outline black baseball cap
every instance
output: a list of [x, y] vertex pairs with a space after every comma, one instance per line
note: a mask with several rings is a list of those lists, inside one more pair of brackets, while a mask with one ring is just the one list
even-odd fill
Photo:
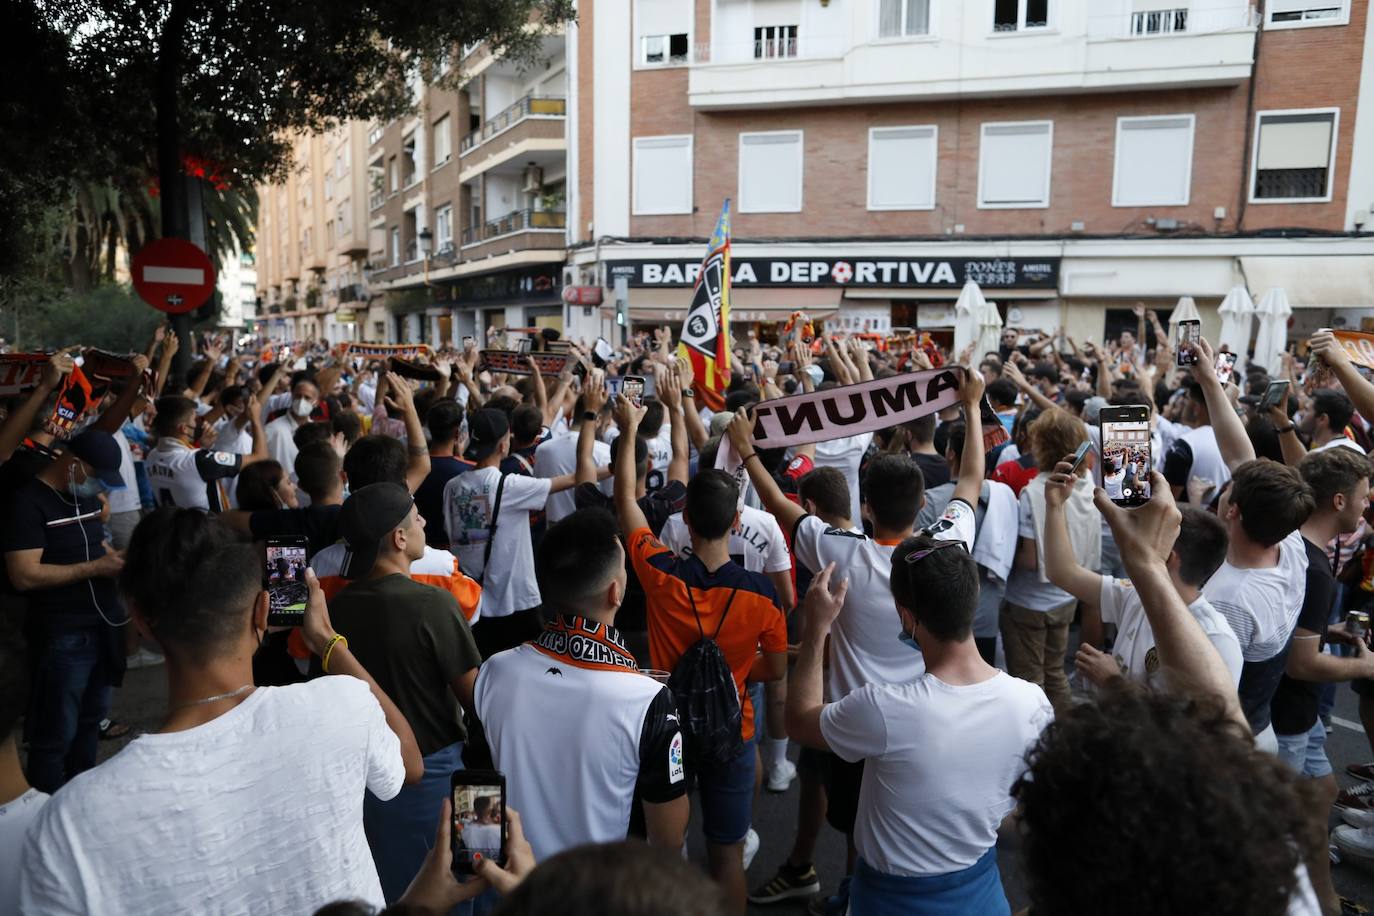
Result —
[[65, 444], [65, 451], [78, 458], [93, 468], [96, 476], [102, 483], [111, 488], [123, 488], [125, 484], [120, 472], [122, 453], [113, 435], [103, 430], [91, 427], [87, 429]]
[[468, 422], [469, 444], [465, 453], [467, 459], [477, 461], [486, 458], [498, 447], [501, 440], [509, 431], [509, 421], [507, 415], [501, 410], [484, 407], [471, 416]]
[[346, 552], [342, 573], [346, 579], [358, 579], [370, 573], [376, 562], [381, 540], [401, 525], [414, 504], [412, 496], [406, 488], [396, 483], [382, 482], [368, 485], [352, 493], [340, 509], [337, 523], [339, 532], [345, 544]]

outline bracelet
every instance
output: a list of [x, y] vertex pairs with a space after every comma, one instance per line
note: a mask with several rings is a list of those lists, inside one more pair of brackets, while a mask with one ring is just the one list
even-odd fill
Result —
[[344, 635], [336, 633], [329, 642], [322, 656], [322, 669], [327, 675], [329, 672], [329, 663], [332, 653], [341, 640], [347, 648], [348, 642]]
[[756, 451], [755, 453], [750, 453], [749, 455], [741, 457], [741, 464], [746, 463], [749, 459], [757, 457]]
[[597, 414], [595, 411], [587, 410], [582, 413], [582, 418], [587, 421], [595, 422], [597, 419]]
[[1282, 428], [1276, 429], [1276, 433], [1282, 435], [1291, 432], [1295, 430], [1295, 424], [1290, 424], [1287, 426]]

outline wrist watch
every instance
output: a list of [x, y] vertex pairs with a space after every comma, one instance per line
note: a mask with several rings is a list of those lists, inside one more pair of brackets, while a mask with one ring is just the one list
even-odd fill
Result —
[[587, 410], [583, 412], [583, 419], [588, 421], [595, 422], [597, 418], [597, 413], [591, 410]]
[[683, 398], [694, 398], [693, 388], [684, 388], [681, 393]]

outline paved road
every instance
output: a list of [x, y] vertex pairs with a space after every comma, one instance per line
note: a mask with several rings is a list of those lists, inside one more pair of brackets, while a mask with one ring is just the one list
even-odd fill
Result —
[[[798, 791], [796, 783], [785, 793], [776, 794], [764, 792], [755, 813], [754, 825], [762, 840], [761, 849], [748, 873], [750, 889], [768, 880], [790, 851], [796, 819]], [[137, 729], [152, 730], [158, 727], [165, 708], [165, 681], [162, 667], [129, 671], [125, 687], [116, 693], [114, 716]], [[1336, 726], [1328, 741], [1328, 751], [1342, 786], [1355, 782], [1343, 774], [1347, 763], [1366, 761], [1374, 757], [1358, 720], [1355, 697], [1346, 685], [1337, 689]], [[1334, 869], [1334, 879], [1339, 892], [1374, 909], [1374, 864], [1348, 860]], [[845, 863], [845, 843], [842, 836], [827, 826], [823, 831], [817, 850], [816, 863], [824, 891], [831, 891], [843, 876]], [[1014, 911], [1028, 903], [1015, 840], [999, 843], [999, 864]], [[765, 907], [751, 907], [751, 913], [791, 914], [805, 912], [804, 900]], [[704, 851], [695, 828], [689, 844], [692, 859], [704, 862]], [[126, 741], [103, 742], [101, 754], [108, 756], [118, 750]], [[693, 826], [699, 825], [699, 813], [693, 812]], [[796, 759], [796, 747], [791, 748], [790, 757]], [[1340, 822], [1333, 816], [1332, 825]]]

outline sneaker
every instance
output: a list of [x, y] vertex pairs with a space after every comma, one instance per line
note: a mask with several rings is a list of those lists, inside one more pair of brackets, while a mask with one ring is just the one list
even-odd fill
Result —
[[747, 871], [759, 850], [760, 846], [760, 839], [755, 830], [751, 827], [748, 831], [744, 839], [743, 858], [743, 867]]
[[165, 655], [143, 647], [127, 657], [126, 666], [130, 670], [160, 665], [165, 662]]
[[803, 897], [818, 893], [820, 888], [819, 880], [813, 864], [809, 863], [801, 867], [796, 867], [783, 863], [772, 879], [748, 895], [748, 902], [760, 905], [770, 904], [797, 897]]
[[1359, 828], [1343, 825], [1338, 825], [1331, 831], [1331, 838], [1342, 854], [1369, 859], [1374, 858], [1374, 829], [1366, 828]]
[[1367, 782], [1374, 781], [1374, 762], [1361, 764], [1351, 764], [1347, 766], [1346, 773], [1353, 777]]
[[1374, 809], [1374, 782], [1361, 782], [1340, 791], [1334, 804], [1338, 808], [1348, 808], [1364, 810]]
[[1368, 908], [1352, 899], [1342, 896], [1337, 899], [1339, 899], [1341, 916], [1361, 916], [1370, 912]]
[[1341, 818], [1349, 825], [1356, 828], [1374, 827], [1374, 809], [1366, 808], [1341, 807], [1336, 810]]
[[786, 792], [797, 775], [797, 769], [795, 764], [788, 760], [783, 760], [781, 763], [769, 769], [766, 784], [768, 791], [775, 793]]

